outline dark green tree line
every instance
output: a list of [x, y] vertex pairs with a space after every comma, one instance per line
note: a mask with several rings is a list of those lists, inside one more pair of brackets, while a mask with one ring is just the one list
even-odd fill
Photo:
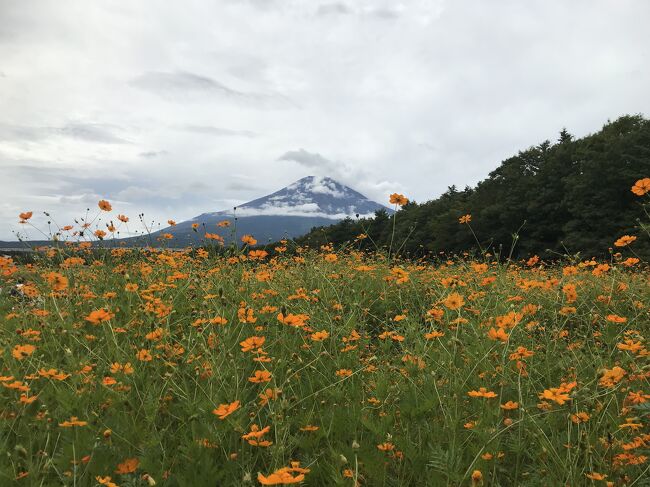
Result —
[[[622, 117], [605, 125], [599, 132], [576, 140], [565, 128], [556, 142], [545, 141], [505, 160], [474, 188], [467, 187], [462, 190], [452, 186], [438, 198], [422, 203], [409, 202], [396, 214], [395, 229], [393, 237], [393, 218], [381, 210], [373, 218], [356, 220], [348, 219], [329, 227], [318, 227], [299, 239], [297, 243], [315, 246], [331, 243], [340, 245], [354, 241], [359, 234], [367, 234], [368, 238], [354, 244], [366, 249], [391, 246], [402, 254], [416, 256], [445, 253], [458, 253], [483, 249], [507, 257], [515, 242], [513, 257], [535, 254], [545, 257], [568, 253], [589, 256], [601, 256], [607, 254], [617, 238], [625, 234], [640, 236], [631, 249], [647, 258], [650, 254], [650, 239], [639, 232], [638, 219], [645, 216], [641, 207], [643, 199], [633, 194], [629, 189], [636, 180], [650, 176], [650, 121], [639, 115]], [[466, 214], [472, 214], [471, 228], [459, 223], [457, 218]]]

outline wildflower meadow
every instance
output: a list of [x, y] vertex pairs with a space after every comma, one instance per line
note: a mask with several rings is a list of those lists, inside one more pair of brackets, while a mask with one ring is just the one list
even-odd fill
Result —
[[[241, 245], [222, 245], [213, 241], [200, 248], [118, 248], [98, 248], [114, 229], [89, 228], [85, 236], [25, 254], [0, 257], [0, 323], [0, 485], [165, 486], [307, 485], [312, 486], [510, 486], [649, 485], [650, 409], [649, 323], [650, 289], [648, 265], [634, 254], [635, 241], [649, 235], [612, 235], [609, 257], [564, 256], [550, 263], [533, 256], [517, 261], [487, 252], [411, 260], [390, 249], [360, 250], [357, 246], [306, 248], [285, 240], [269, 248], [256, 246], [255, 235], [241, 238]], [[649, 196], [650, 178], [629, 183], [641, 203]], [[100, 201], [96, 212], [114, 212], [109, 201]], [[471, 214], [454, 223], [471, 231]], [[407, 200], [396, 193], [390, 200], [397, 207]], [[124, 225], [129, 217], [115, 214], [114, 218]], [[32, 214], [19, 215], [27, 225]]]

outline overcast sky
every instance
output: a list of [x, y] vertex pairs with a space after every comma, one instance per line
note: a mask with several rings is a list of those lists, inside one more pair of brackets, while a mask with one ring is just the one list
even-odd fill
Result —
[[225, 209], [281, 188], [306, 175], [330, 176], [384, 204], [394, 190], [420, 202], [437, 197], [450, 185], [472, 185], [482, 179], [505, 158], [546, 138], [554, 140], [563, 126], [578, 137], [599, 129], [606, 121], [627, 113], [650, 114], [649, 0], [484, 1], [308, 0], [185, 0], [181, 2], [73, 0], [0, 0], [0, 239], [11, 239], [21, 211], [34, 210], [36, 223], [42, 223], [41, 211], [50, 211], [60, 225], [68, 224], [103, 197], [111, 201], [116, 211], [134, 218], [141, 212], [159, 221], [187, 219], [201, 213]]

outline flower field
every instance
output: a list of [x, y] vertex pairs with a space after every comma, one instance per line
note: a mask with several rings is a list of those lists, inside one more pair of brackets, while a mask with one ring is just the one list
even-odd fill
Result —
[[546, 264], [534, 257], [522, 262], [498, 262], [485, 254], [481, 259], [457, 258], [435, 262], [402, 260], [348, 249], [287, 249], [289, 242], [270, 253], [245, 247], [218, 252], [204, 250], [118, 249], [99, 251], [78, 244], [36, 252], [32, 262], [0, 257], [1, 285], [0, 485], [217, 486], [297, 484], [318, 486], [495, 485], [647, 485], [650, 436], [650, 373], [648, 348], [650, 291], [648, 269], [638, 259], [615, 253], [608, 262], [586, 259]]

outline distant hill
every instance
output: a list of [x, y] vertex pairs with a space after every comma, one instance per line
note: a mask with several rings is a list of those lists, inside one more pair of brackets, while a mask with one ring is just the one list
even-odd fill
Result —
[[[360, 193], [328, 177], [307, 176], [273, 193], [251, 201], [229, 210], [201, 214], [193, 218], [154, 232], [149, 235], [104, 241], [102, 245], [109, 246], [119, 245], [132, 246], [157, 245], [163, 240], [168, 247], [182, 247], [205, 243], [205, 233], [216, 234], [228, 242], [234, 238], [238, 240], [245, 234], [253, 235], [261, 244], [287, 238], [294, 238], [307, 233], [313, 228], [334, 224], [346, 218], [369, 217], [382, 210], [393, 212], [384, 206], [369, 199]], [[14, 248], [24, 246], [17, 242], [0, 242], [0, 248]], [[46, 241], [30, 242], [33, 245], [42, 245], [51, 243]], [[221, 227], [216, 224], [228, 220], [229, 226]], [[166, 233], [174, 237], [168, 241], [164, 239]]]

